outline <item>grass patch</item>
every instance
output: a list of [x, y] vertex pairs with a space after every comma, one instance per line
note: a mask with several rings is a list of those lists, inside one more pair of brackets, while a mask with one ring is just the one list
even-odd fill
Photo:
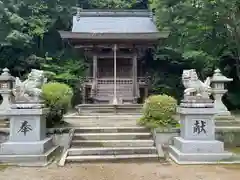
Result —
[[9, 166], [2, 164], [0, 164], [0, 171], [6, 170], [5, 169]]
[[[227, 169], [236, 170], [240, 170], [240, 164], [208, 164], [210, 165], [205, 165], [203, 166], [212, 167], [221, 167]], [[193, 166], [195, 165], [190, 165]]]
[[225, 165], [221, 165], [223, 168], [235, 170], [240, 170], [240, 164], [227, 164]]
[[240, 147], [236, 147], [232, 149], [232, 152], [236, 152], [235, 153], [240, 155]]
[[227, 150], [238, 155], [240, 155], [240, 147], [230, 147], [232, 148], [227, 148]]

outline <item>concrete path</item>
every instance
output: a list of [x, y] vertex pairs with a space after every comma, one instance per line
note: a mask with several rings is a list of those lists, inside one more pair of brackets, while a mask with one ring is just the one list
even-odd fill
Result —
[[142, 163], [126, 164], [122, 163], [114, 164], [110, 163], [108, 164], [71, 164], [64, 167], [58, 167], [57, 165], [53, 164], [47, 167], [41, 168], [29, 168], [9, 167], [3, 170], [0, 166], [0, 179], [3, 180], [231, 180], [235, 180], [239, 179], [240, 175], [240, 165], [202, 166], [180, 166], [173, 164], [147, 163]]

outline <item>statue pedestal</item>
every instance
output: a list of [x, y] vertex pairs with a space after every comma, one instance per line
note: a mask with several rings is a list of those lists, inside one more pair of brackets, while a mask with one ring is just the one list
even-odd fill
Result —
[[7, 119], [6, 115], [7, 111], [11, 108], [11, 103], [10, 99], [11, 97], [11, 90], [5, 89], [4, 90], [0, 90], [0, 93], [2, 97], [2, 103], [0, 105], [0, 118], [3, 119]]
[[46, 165], [49, 157], [52, 153], [56, 151], [57, 147], [54, 146], [52, 139], [52, 137], [46, 137], [46, 120], [45, 116], [48, 111], [48, 109], [41, 108], [37, 109], [28, 109], [26, 108], [18, 109], [13, 106], [8, 112], [10, 120], [10, 131], [9, 140], [6, 142], [1, 144], [0, 153], [0, 161], [2, 162], [15, 164], [28, 165], [32, 166], [33, 165]]
[[197, 99], [193, 101], [183, 101], [177, 111], [180, 115], [181, 126], [181, 130], [180, 137], [174, 137], [173, 144], [170, 148], [170, 156], [176, 163], [181, 164], [200, 164], [211, 163], [219, 161], [228, 159], [232, 157], [232, 153], [226, 152], [224, 150], [224, 143], [219, 141], [215, 140], [215, 127], [214, 116], [217, 112], [210, 101], [200, 100]]

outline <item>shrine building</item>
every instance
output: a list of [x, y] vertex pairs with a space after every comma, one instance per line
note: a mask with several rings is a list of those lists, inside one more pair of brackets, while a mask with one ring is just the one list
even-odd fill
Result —
[[144, 59], [145, 52], [149, 49], [152, 48], [162, 40], [167, 38], [169, 34], [167, 31], [159, 32], [154, 21], [152, 13], [146, 10], [80, 10], [73, 18], [72, 31], [59, 31], [61, 38], [69, 43], [76, 49], [83, 50], [87, 61], [90, 65], [90, 68], [86, 77], [82, 85], [82, 93], [83, 103], [87, 103], [91, 102], [95, 104], [135, 104], [145, 99], [148, 95], [148, 80], [147, 80], [145, 63], [148, 59]]

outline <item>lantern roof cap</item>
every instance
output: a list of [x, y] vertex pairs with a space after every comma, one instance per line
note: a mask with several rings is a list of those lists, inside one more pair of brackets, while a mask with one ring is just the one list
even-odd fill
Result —
[[220, 69], [216, 69], [214, 72], [214, 74], [212, 78], [211, 77], [211, 82], [229, 82], [234, 80], [232, 78], [228, 78], [221, 73]]
[[9, 70], [8, 68], [4, 68], [2, 71], [1, 75], [0, 76], [0, 81], [14, 81], [15, 79], [12, 75], [11, 77], [11, 73], [10, 75]]

